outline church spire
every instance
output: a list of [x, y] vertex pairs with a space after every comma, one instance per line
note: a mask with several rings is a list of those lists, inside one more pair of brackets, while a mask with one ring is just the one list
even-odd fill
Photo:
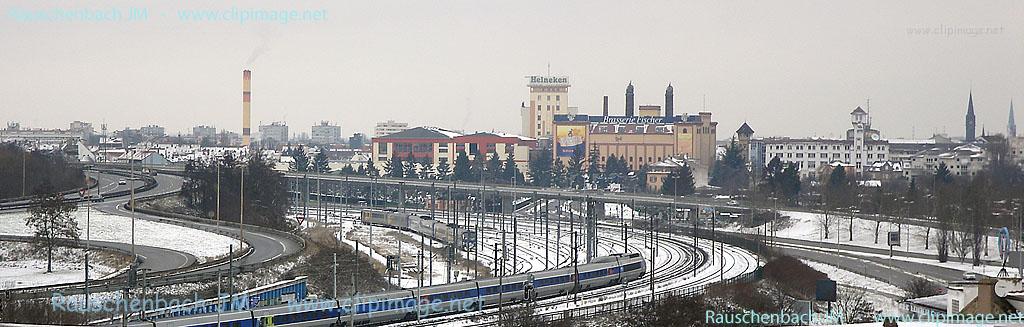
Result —
[[965, 118], [965, 142], [971, 142], [975, 141], [976, 137], [976, 118], [973, 103], [973, 90], [969, 94], [969, 100], [966, 117]]
[[1009, 115], [1007, 129], [1007, 137], [1010, 138], [1016, 137], [1016, 132], [1015, 115], [1013, 105], [1013, 101], [1011, 98], [1010, 104]]

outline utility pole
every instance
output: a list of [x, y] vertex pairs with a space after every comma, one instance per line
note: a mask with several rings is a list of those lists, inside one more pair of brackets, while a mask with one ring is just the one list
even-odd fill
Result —
[[333, 292], [332, 299], [338, 299], [337, 294], [338, 289], [337, 284], [337, 252], [333, 253]]
[[220, 198], [221, 194], [220, 189], [221, 191], [221, 170], [220, 168], [221, 164], [219, 160], [217, 160], [216, 165], [217, 180], [216, 189], [216, 200], [215, 221], [217, 226], [221, 225], [220, 224], [220, 215], [221, 203]]
[[27, 168], [26, 170], [28, 152], [27, 145], [23, 152], [22, 171], [21, 196], [24, 197], [26, 196], [26, 178]]
[[[89, 194], [87, 206], [86, 233], [86, 241], [84, 261], [85, 261], [84, 269], [85, 273], [84, 285], [86, 310], [84, 310], [86, 317], [86, 321], [88, 321], [89, 313], [89, 264], [89, 256], [91, 249], [91, 235], [90, 231], [91, 223], [90, 221], [91, 217], [91, 208], [93, 200], [91, 188], [88, 192]], [[98, 172], [96, 185], [98, 194], [98, 190], [101, 186], [98, 179]]]
[[135, 207], [134, 166], [134, 158], [129, 157], [130, 169], [129, 175], [130, 185], [130, 192], [131, 196], [130, 200], [131, 214], [132, 217], [131, 222], [131, 248], [133, 260], [137, 261], [138, 259], [135, 246]]
[[244, 228], [243, 230], [244, 222], [244, 176], [245, 168], [244, 166], [240, 168], [240, 200], [239, 207], [240, 205], [239, 227], [240, 237], [239, 241], [241, 250], [244, 246]]

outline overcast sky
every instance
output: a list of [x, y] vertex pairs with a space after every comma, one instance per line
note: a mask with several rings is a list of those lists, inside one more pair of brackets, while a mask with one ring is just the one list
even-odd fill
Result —
[[[706, 105], [720, 124], [719, 137], [724, 139], [745, 120], [762, 136], [839, 136], [849, 125], [848, 112], [870, 99], [874, 123], [886, 137], [923, 138], [945, 130], [952, 136], [962, 136], [968, 92], [973, 87], [979, 129], [1004, 132], [1010, 98], [1017, 98], [1017, 112], [1024, 123], [1024, 1], [636, 1], [376, 1], [203, 3], [199, 4], [111, 2], [4, 2], [0, 26], [0, 121], [19, 121], [24, 126], [66, 128], [71, 120], [106, 122], [112, 129], [158, 123], [172, 134], [202, 124], [240, 131], [241, 69], [253, 68], [253, 129], [261, 122], [286, 120], [292, 132], [306, 132], [319, 119], [340, 123], [344, 134], [371, 131], [375, 122], [389, 119], [456, 129], [520, 132], [519, 105], [528, 98], [525, 75], [552, 73], [571, 77], [570, 104], [587, 113], [601, 113], [601, 95], [609, 94], [613, 114], [622, 114], [624, 86], [632, 79], [639, 104], [662, 104], [665, 85], [674, 84], [677, 112], [696, 112]], [[323, 11], [323, 20], [288, 22], [190, 21], [179, 18], [183, 10], [229, 10], [234, 9]], [[119, 10], [126, 17], [132, 8], [148, 9], [144, 21], [25, 21], [24, 12], [82, 9]], [[247, 65], [254, 52], [261, 54]]]

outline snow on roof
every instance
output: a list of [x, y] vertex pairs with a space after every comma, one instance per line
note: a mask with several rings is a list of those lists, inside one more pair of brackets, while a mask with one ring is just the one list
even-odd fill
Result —
[[936, 144], [936, 139], [888, 139], [889, 143], [891, 144], [912, 145], [916, 144], [920, 145], [927, 144]]
[[463, 134], [458, 132], [441, 128], [437, 127], [425, 127], [423, 128], [427, 129], [443, 134], [449, 138], [453, 138], [458, 136], [462, 136]]

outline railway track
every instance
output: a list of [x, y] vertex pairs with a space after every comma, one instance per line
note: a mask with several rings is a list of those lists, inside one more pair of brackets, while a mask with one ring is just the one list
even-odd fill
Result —
[[[598, 255], [617, 252], [616, 249], [628, 248], [630, 252], [640, 253], [647, 259], [653, 279], [648, 275], [641, 279], [625, 285], [609, 287], [591, 291], [541, 300], [535, 303], [534, 314], [540, 315], [557, 313], [562, 311], [606, 304], [617, 301], [626, 301], [652, 296], [651, 286], [653, 281], [655, 295], [701, 286], [728, 279], [752, 270], [758, 265], [748, 252], [733, 246], [725, 246], [705, 240], [694, 246], [692, 238], [672, 233], [658, 232], [655, 246], [659, 255], [652, 258], [650, 249], [642, 236], [634, 235], [624, 244], [619, 226], [608, 224], [598, 224]], [[397, 323], [392, 326], [435, 326], [452, 324], [463, 326], [495, 325], [498, 309], [492, 308], [482, 311], [428, 318], [418, 321]], [[542, 257], [545, 244], [543, 237], [535, 237], [532, 217], [516, 219], [513, 230], [521, 235], [519, 251], [528, 256]], [[571, 265], [572, 248], [563, 245], [553, 258], [564, 258], [564, 260], [549, 258], [549, 268]], [[533, 270], [533, 261], [521, 256], [519, 261], [523, 263], [513, 268], [516, 273]], [[481, 230], [493, 240], [500, 231], [488, 227]], [[561, 238], [553, 242], [565, 242], [572, 236], [563, 234]], [[486, 256], [482, 250], [480, 257], [493, 260], [492, 256]], [[710, 253], [716, 253], [719, 257], [716, 261]], [[497, 219], [493, 216], [486, 216], [488, 220]], [[487, 220], [482, 225], [487, 226]]]

